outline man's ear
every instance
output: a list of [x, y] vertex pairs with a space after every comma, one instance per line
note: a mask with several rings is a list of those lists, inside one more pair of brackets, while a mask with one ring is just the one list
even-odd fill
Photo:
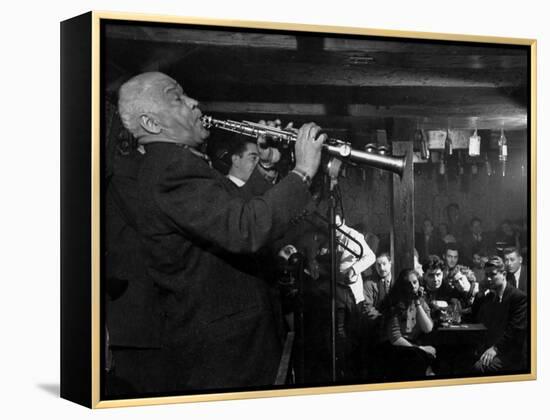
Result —
[[160, 133], [162, 128], [158, 122], [158, 121], [151, 117], [152, 116], [147, 115], [143, 114], [145, 115], [141, 115], [139, 119], [140, 125], [145, 131], [151, 134], [158, 134]]
[[237, 163], [239, 159], [239, 156], [237, 154], [233, 154], [231, 157], [232, 166], [238, 166], [238, 163]]

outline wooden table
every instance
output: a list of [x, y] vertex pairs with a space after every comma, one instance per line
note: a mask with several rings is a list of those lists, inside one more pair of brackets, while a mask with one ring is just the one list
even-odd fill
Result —
[[464, 324], [453, 325], [453, 324], [442, 326], [444, 325], [438, 327], [437, 330], [438, 333], [455, 332], [486, 332], [487, 328], [481, 323], [462, 323]]

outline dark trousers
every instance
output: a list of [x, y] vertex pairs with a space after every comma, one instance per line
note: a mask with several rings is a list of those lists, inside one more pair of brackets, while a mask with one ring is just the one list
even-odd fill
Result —
[[425, 352], [417, 347], [394, 346], [388, 342], [381, 344], [380, 350], [384, 356], [383, 365], [384, 363], [385, 379], [390, 381], [399, 380], [407, 380], [425, 377], [427, 368], [432, 365], [434, 359]]

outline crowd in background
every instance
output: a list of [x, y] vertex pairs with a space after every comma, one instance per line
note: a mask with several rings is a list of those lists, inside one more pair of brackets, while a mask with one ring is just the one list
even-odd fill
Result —
[[[352, 380], [398, 380], [438, 375], [453, 376], [521, 371], [528, 364], [527, 325], [529, 281], [527, 263], [527, 232], [521, 229], [526, 223], [514, 225], [505, 219], [497, 232], [484, 232], [481, 219], [474, 217], [466, 226], [459, 223], [458, 205], [453, 203], [446, 208], [449, 218], [445, 231], [436, 232], [430, 219], [423, 220], [422, 231], [415, 235], [415, 262], [410, 268], [401, 268], [393, 279], [392, 259], [379, 235], [366, 232], [364, 236], [368, 260], [371, 252], [376, 252], [375, 263], [362, 271], [363, 293], [360, 298], [350, 290], [357, 288], [357, 282], [340, 269], [339, 291], [337, 295], [340, 349], [339, 356], [340, 377]], [[445, 327], [456, 328], [461, 324], [466, 328], [479, 328], [480, 332], [450, 340], [445, 335]], [[306, 251], [311, 265], [318, 265], [318, 253]], [[316, 299], [315, 309], [322, 306], [322, 299]], [[312, 321], [314, 332], [321, 327]], [[342, 224], [346, 231], [358, 231]]]

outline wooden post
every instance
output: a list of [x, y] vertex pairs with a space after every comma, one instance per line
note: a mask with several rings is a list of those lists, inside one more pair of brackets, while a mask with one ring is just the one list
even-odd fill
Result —
[[415, 227], [414, 218], [414, 181], [413, 158], [413, 143], [408, 142], [392, 142], [392, 154], [395, 156], [402, 156], [406, 155], [406, 165], [402, 177], [394, 174], [392, 181], [392, 213], [391, 236], [391, 251], [393, 272], [392, 275], [395, 280], [400, 271], [406, 268], [414, 268], [414, 231]]

